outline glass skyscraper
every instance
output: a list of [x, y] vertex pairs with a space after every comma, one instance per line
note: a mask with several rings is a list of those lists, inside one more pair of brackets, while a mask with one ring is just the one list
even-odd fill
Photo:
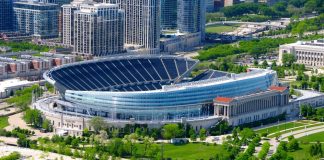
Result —
[[163, 30], [176, 29], [177, 27], [177, 0], [161, 0], [161, 29]]
[[13, 26], [13, 0], [0, 0], [0, 32], [7, 31], [11, 31]]
[[14, 5], [14, 28], [18, 30], [18, 32], [25, 34], [29, 34], [35, 36], [43, 38], [54, 38], [58, 37], [58, 28], [59, 6], [56, 4], [36, 2], [32, 2], [30, 1], [28, 2], [15, 2]]
[[195, 33], [200, 32], [201, 34], [201, 38], [203, 41], [205, 34], [205, 24], [206, 4], [206, 0], [178, 0], [177, 10], [178, 10], [177, 14], [178, 24], [178, 28], [180, 32], [187, 33]]

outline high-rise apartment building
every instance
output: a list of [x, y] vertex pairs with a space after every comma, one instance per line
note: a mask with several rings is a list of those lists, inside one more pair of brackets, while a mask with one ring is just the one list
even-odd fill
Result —
[[91, 0], [75, 0], [69, 4], [66, 4], [62, 5], [62, 43], [68, 45], [73, 46], [74, 38], [74, 12], [80, 9], [80, 5], [83, 4], [91, 4], [95, 3]]
[[215, 10], [214, 3], [215, 3], [214, 0], [206, 0], [206, 11], [209, 12], [213, 12]]
[[[60, 7], [65, 4], [70, 4], [72, 0], [38, 0], [41, 2], [48, 3], [52, 3], [60, 5], [58, 6]], [[59, 25], [58, 30], [61, 38], [63, 35], [62, 36], [63, 32], [62, 33], [63, 26], [63, 12], [61, 7], [60, 9], [59, 16], [58, 27]]]
[[22, 1], [20, 2], [14, 2], [14, 28], [18, 30], [18, 32], [25, 34], [28, 34], [42, 38], [53, 38], [58, 37], [58, 26], [59, 8], [57, 4], [45, 3], [33, 1]]
[[70, 4], [68, 5], [63, 5], [62, 8], [63, 15], [62, 20], [62, 43], [68, 45], [73, 46], [74, 42], [73, 40], [74, 38], [73, 30], [74, 26], [74, 10], [75, 12], [78, 8], [77, 6]]
[[206, 8], [206, 0], [178, 0], [178, 4], [177, 7], [178, 13], [177, 17], [178, 21], [178, 30], [183, 33], [195, 33], [200, 32], [201, 34], [201, 39], [204, 40], [205, 34], [205, 24], [206, 18], [205, 20]]
[[128, 45], [141, 46], [145, 53], [154, 54], [159, 53], [160, 49], [159, 47], [160, 33], [160, 0], [106, 0], [106, 3], [118, 4], [120, 8], [125, 11], [125, 25], [124, 23], [125, 31], [125, 44]]
[[161, 29], [163, 30], [167, 30], [171, 29], [172, 30], [177, 28], [177, 0], [161, 0]]
[[13, 26], [13, 0], [0, 0], [0, 32], [7, 31], [11, 31]]
[[124, 49], [124, 27], [123, 29], [124, 21], [124, 11], [120, 10], [117, 4], [97, 3], [92, 4], [81, 4], [79, 10], [74, 11], [73, 16], [73, 27], [74, 35], [73, 33], [74, 40], [73, 44], [74, 48], [74, 53], [86, 55], [100, 56], [104, 56], [121, 53]]

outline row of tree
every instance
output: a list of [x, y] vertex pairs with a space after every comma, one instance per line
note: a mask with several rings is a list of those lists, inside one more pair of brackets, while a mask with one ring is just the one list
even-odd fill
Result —
[[12, 104], [13, 104], [23, 110], [26, 110], [28, 108], [32, 101], [32, 95], [34, 94], [36, 96], [41, 96], [43, 94], [43, 90], [41, 89], [39, 85], [33, 85], [33, 86], [25, 88], [24, 89], [15, 91], [14, 95], [8, 99], [7, 98], [7, 103]]
[[261, 38], [263, 39], [258, 39], [247, 41], [239, 41], [238, 45], [224, 44], [220, 44], [216, 45], [213, 47], [209, 47], [199, 51], [199, 55], [195, 58], [197, 58], [202, 61], [216, 59], [222, 57], [244, 53], [247, 53], [251, 55], [256, 58], [257, 58], [262, 54], [264, 54], [275, 49], [279, 47], [279, 45], [289, 43], [295, 42], [297, 40], [294, 38], [279, 38], [275, 39], [269, 38]]
[[310, 105], [304, 104], [302, 105], [301, 106], [301, 110], [300, 108], [301, 114], [302, 116], [307, 118], [310, 119], [318, 121], [323, 121], [324, 119], [324, 108], [315, 108]]

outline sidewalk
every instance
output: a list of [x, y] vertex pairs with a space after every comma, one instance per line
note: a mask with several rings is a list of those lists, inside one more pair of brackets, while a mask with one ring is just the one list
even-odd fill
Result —
[[19, 127], [23, 129], [27, 129], [35, 132], [35, 135], [30, 137], [32, 138], [30, 139], [36, 139], [40, 137], [50, 137], [55, 134], [53, 133], [44, 133], [40, 132], [40, 130], [35, 129], [27, 125], [23, 119], [22, 120], [23, 114], [24, 113], [20, 113], [16, 114], [9, 116], [8, 120], [9, 126], [8, 126], [4, 128], [8, 131], [11, 131], [17, 127]]
[[320, 126], [318, 126], [307, 128], [305, 125], [305, 129], [295, 131], [288, 133], [282, 134], [279, 139], [285, 141], [287, 141], [289, 136], [293, 135], [296, 138], [298, 138], [309, 135], [310, 134], [312, 134], [324, 131], [324, 125]]

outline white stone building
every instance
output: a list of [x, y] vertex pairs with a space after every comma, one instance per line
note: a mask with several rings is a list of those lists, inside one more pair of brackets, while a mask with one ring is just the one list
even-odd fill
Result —
[[285, 112], [291, 112], [286, 108], [289, 108], [289, 90], [285, 87], [271, 86], [268, 90], [247, 95], [230, 98], [228, 97], [219, 97], [215, 98], [214, 103], [215, 108], [214, 114], [228, 120], [229, 124], [235, 126], [240, 125], [245, 123], [249, 123], [276, 116], [281, 114]]
[[323, 67], [324, 65], [324, 39], [319, 39], [321, 40], [307, 41], [300, 41], [295, 43], [282, 45], [279, 48], [279, 64], [282, 64], [282, 59], [284, 54], [293, 54], [299, 64], [304, 64], [305, 66], [314, 67]]

